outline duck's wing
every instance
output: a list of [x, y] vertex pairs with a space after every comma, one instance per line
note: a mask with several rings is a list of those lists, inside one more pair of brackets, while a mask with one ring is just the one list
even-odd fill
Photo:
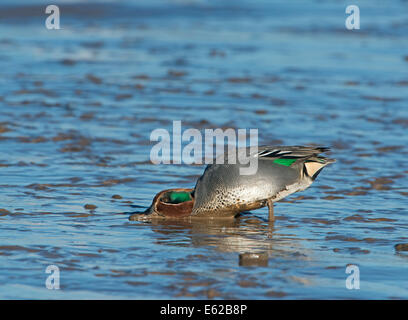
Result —
[[257, 152], [252, 155], [253, 156], [263, 160], [286, 159], [301, 159], [305, 160], [312, 157], [318, 157], [319, 154], [331, 150], [327, 147], [316, 147], [294, 146], [259, 146]]
[[248, 157], [258, 158], [258, 160], [265, 160], [270, 161], [287, 166], [300, 162], [311, 161], [322, 163], [330, 163], [336, 161], [333, 159], [329, 159], [318, 154], [331, 150], [327, 147], [317, 147], [295, 146], [260, 146], [254, 149], [248, 148], [237, 148], [236, 153], [237, 157], [232, 157], [232, 163], [228, 156], [228, 152], [221, 155], [216, 162], [218, 164], [236, 164], [239, 159], [248, 159]]
[[312, 147], [296, 146], [270, 147], [266, 146], [264, 147], [260, 147], [258, 151], [254, 156], [263, 161], [272, 161], [273, 163], [288, 167], [292, 167], [296, 166], [302, 171], [302, 177], [304, 173], [314, 181], [318, 175], [325, 166], [336, 161], [332, 159], [321, 156], [319, 154], [331, 150], [327, 147]]

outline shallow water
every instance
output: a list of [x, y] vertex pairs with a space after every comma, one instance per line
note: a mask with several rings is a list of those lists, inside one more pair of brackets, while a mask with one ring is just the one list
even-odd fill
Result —
[[[408, 2], [359, 1], [361, 24], [360, 31], [349, 31], [344, 28], [346, 2], [296, 1], [159, 1], [98, 3], [65, 2], [60, 5], [62, 30], [48, 30], [44, 27], [46, 3], [41, 1], [1, 2], [0, 11], [0, 299], [169, 299], [186, 298], [305, 299], [373, 299], [408, 298], [408, 255], [394, 250], [397, 243], [408, 243], [407, 223], [408, 187], [407, 181], [408, 79]], [[157, 128], [172, 130], [173, 120], [181, 120], [184, 128], [258, 128], [260, 144], [314, 144], [331, 146], [336, 163], [324, 169], [312, 187], [275, 205], [275, 226], [268, 225], [266, 207], [232, 221], [200, 223], [176, 222], [129, 222], [128, 217], [131, 212], [144, 210], [159, 190], [175, 187], [193, 187], [204, 166], [150, 164], [150, 133]], [[47, 265], [60, 267], [60, 290], [48, 290], [45, 286]], [[360, 268], [360, 290], [348, 290], [345, 284], [349, 263]], [[251, 267], [239, 261], [249, 253], [259, 253], [263, 260]]]

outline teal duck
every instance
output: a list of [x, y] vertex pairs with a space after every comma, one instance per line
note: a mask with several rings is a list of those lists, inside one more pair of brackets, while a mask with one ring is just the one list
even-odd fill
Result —
[[[283, 146], [264, 146], [258, 148], [257, 152], [249, 155], [257, 159], [257, 170], [255, 174], [247, 175], [241, 174], [240, 168], [247, 166], [241, 163], [231, 164], [211, 164], [207, 166], [202, 176], [198, 179], [194, 189], [186, 189], [182, 188], [163, 190], [155, 196], [151, 205], [145, 212], [131, 215], [129, 220], [136, 220], [154, 218], [229, 218], [234, 217], [241, 212], [253, 210], [263, 207], [268, 206], [270, 220], [274, 220], [273, 203], [278, 201], [293, 193], [304, 190], [310, 186], [325, 166], [336, 161], [319, 155], [330, 150], [324, 147]], [[247, 153], [247, 149], [242, 149]]]

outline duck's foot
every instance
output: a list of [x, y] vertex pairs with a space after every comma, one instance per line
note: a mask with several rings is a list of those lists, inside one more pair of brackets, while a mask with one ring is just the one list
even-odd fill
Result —
[[269, 211], [269, 221], [272, 222], [275, 220], [274, 211], [273, 203], [271, 199], [268, 199], [267, 202], [268, 207]]

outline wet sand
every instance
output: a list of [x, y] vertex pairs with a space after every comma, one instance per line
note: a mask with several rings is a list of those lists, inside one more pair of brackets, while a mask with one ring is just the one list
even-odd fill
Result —
[[[136, 1], [127, 3], [89, 4], [75, 3], [60, 5], [62, 30], [46, 30], [43, 4], [14, 5], [5, 3], [0, 5], [0, 177], [0, 297], [4, 299], [167, 299], [190, 298], [219, 299], [408, 299], [407, 253], [408, 155], [408, 89], [406, 36], [407, 2], [397, 1], [385, 8], [381, 1], [363, 1], [364, 23], [359, 31], [346, 31], [343, 4], [312, 2], [291, 4], [284, 2], [219, 1], [215, 3], [200, 1], [156, 1], [148, 5]], [[231, 221], [196, 223], [171, 221], [149, 222], [128, 222], [128, 216], [149, 206], [154, 195], [163, 188], [192, 188], [205, 166], [195, 165], [154, 165], [150, 163], [150, 133], [159, 127], [171, 131], [173, 120], [181, 120], [183, 129], [259, 128], [259, 144], [312, 145], [331, 145], [336, 164], [325, 168], [311, 188], [283, 200], [275, 206], [276, 223], [272, 226], [267, 222], [267, 207]], [[47, 290], [44, 285], [47, 265], [60, 266], [61, 291]], [[351, 264], [359, 266], [361, 278], [360, 290], [345, 289], [346, 267]]]

